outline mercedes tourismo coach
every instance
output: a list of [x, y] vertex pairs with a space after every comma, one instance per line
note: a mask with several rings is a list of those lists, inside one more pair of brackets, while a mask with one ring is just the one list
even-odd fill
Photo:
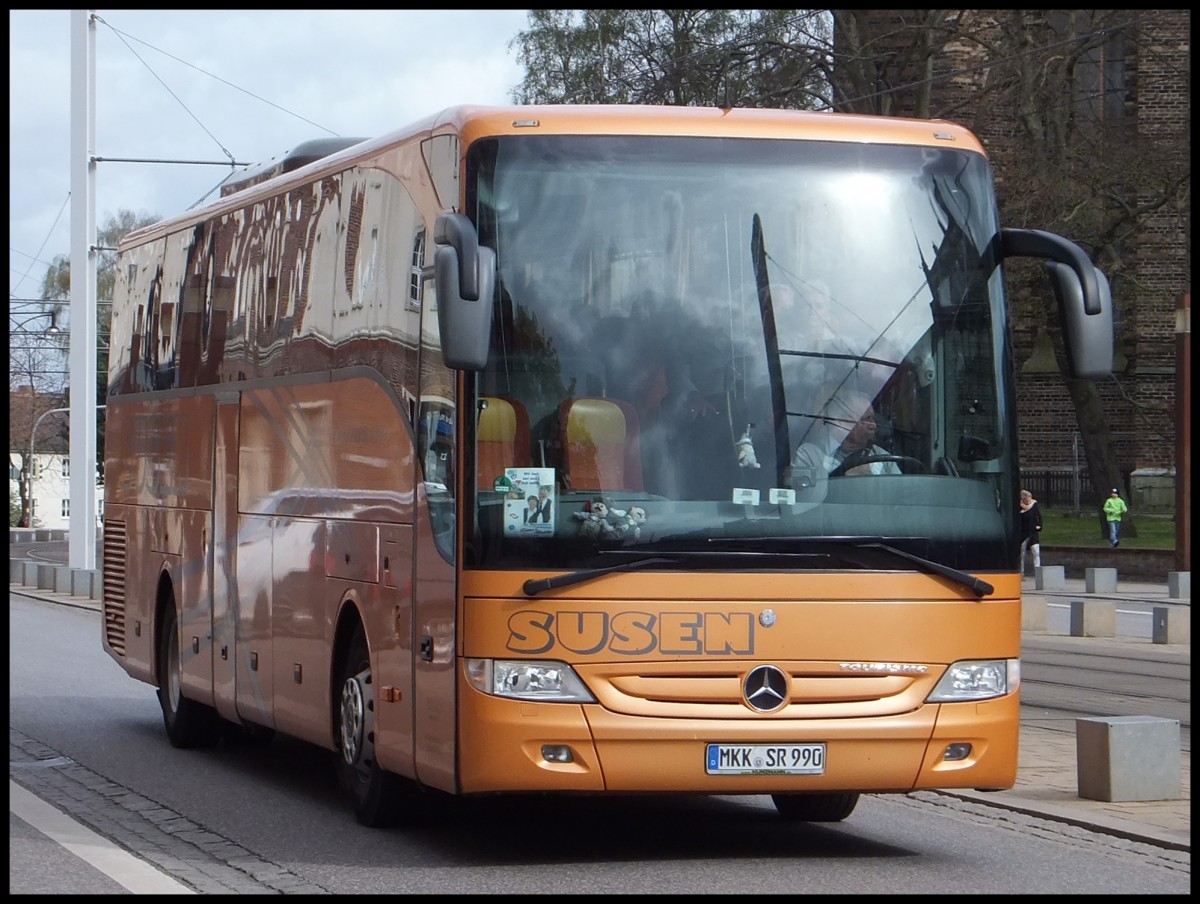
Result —
[[1046, 232], [1000, 228], [990, 166], [978, 139], [953, 123], [778, 110], [610, 106], [456, 107], [375, 140], [311, 142], [229, 181], [215, 202], [127, 235], [120, 247], [107, 404], [103, 647], [133, 677], [157, 686], [169, 739], [179, 748], [212, 743], [227, 731], [290, 735], [331, 751], [362, 823], [384, 824], [405, 816], [410, 793], [621, 792], [770, 795], [782, 816], [805, 820], [845, 819], [862, 793], [1013, 786], [1017, 768], [1021, 617], [1014, 367], [1002, 275], [1006, 257], [1041, 257], [1078, 376], [1111, 369], [1112, 325], [1107, 283], [1076, 244]]

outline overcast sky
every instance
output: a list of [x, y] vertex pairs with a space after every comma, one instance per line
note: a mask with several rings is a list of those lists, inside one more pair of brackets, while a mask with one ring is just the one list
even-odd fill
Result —
[[[529, 24], [525, 10], [372, 11], [150, 10], [97, 10], [95, 41], [95, 156], [163, 160], [263, 162], [306, 140], [334, 135], [374, 137], [457, 103], [506, 104], [523, 75], [508, 42]], [[37, 297], [49, 260], [70, 251], [71, 12], [66, 10], [10, 10], [10, 301]], [[181, 212], [207, 195], [230, 170], [228, 166], [114, 162], [98, 164], [96, 175], [96, 227], [121, 209], [164, 218]]]

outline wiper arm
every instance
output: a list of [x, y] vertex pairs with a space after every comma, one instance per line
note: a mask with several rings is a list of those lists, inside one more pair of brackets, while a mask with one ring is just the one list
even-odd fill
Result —
[[529, 579], [523, 585], [523, 590], [527, 596], [534, 596], [541, 592], [590, 580], [612, 573], [629, 570], [635, 570], [659, 564], [678, 564], [681, 560], [694, 559], [704, 559], [711, 560], [718, 556], [724, 560], [742, 559], [747, 560], [752, 559], [759, 560], [765, 557], [775, 557], [776, 553], [769, 552], [709, 550], [683, 550], [637, 558], [614, 565], [566, 573], [543, 579]]
[[[682, 551], [634, 559], [614, 565], [565, 573], [547, 578], [527, 580], [523, 585], [524, 594], [531, 597], [545, 591], [588, 581], [615, 572], [636, 570], [659, 564], [677, 564], [681, 559], [696, 558], [711, 558], [715, 555], [730, 558], [757, 559], [787, 555], [787, 552], [740, 552], [724, 551], [718, 552], [711, 551]], [[809, 539], [819, 544], [828, 543], [854, 549], [879, 549], [916, 564], [924, 571], [945, 577], [969, 588], [979, 597], [993, 594], [994, 586], [970, 574], [912, 554], [880, 541], [862, 541], [838, 538], [804, 538], [800, 537], [780, 538], [765, 538], [754, 538], [760, 542], [767, 540], [787, 540], [794, 544]]]
[[566, 573], [543, 579], [528, 579], [522, 587], [526, 595], [532, 597], [541, 592], [590, 580], [611, 573], [629, 570], [634, 570], [656, 564], [674, 562], [673, 558], [658, 556], [650, 556], [614, 565]]
[[[819, 548], [824, 545], [846, 549], [879, 549], [911, 562], [927, 572], [939, 575], [967, 587], [980, 597], [994, 593], [994, 586], [968, 573], [910, 553], [884, 542], [882, 538], [839, 537], [769, 536], [752, 538], [757, 543], [772, 542], [787, 545], [793, 549], [778, 551], [783, 554], [798, 548]], [[709, 543], [745, 542], [741, 539], [722, 538], [709, 538]]]
[[966, 572], [914, 555], [903, 550], [881, 542], [861, 543], [862, 548], [876, 548], [884, 550], [912, 562], [928, 572], [942, 576], [964, 585], [973, 591], [977, 597], [981, 597], [992, 594], [994, 590], [994, 586]]

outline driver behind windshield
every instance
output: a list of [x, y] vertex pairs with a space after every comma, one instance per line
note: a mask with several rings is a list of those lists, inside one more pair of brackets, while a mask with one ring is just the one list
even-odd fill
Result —
[[807, 437], [798, 447], [792, 459], [793, 468], [808, 473], [857, 475], [866, 474], [900, 474], [902, 469], [893, 461], [870, 461], [875, 457], [891, 457], [891, 452], [875, 443], [876, 426], [875, 413], [870, 400], [861, 392], [843, 390], [832, 395], [822, 408], [820, 418]]

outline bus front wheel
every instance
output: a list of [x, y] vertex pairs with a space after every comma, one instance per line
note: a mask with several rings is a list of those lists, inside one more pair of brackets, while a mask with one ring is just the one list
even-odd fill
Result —
[[772, 794], [772, 800], [780, 816], [790, 821], [807, 822], [838, 822], [848, 817], [856, 807], [860, 794], [853, 792], [802, 792], [793, 794]]
[[220, 738], [220, 718], [212, 708], [187, 698], [182, 693], [182, 666], [179, 641], [178, 618], [173, 596], [166, 603], [159, 636], [159, 684], [157, 693], [169, 742], [176, 748], [190, 748], [210, 746]]
[[401, 803], [401, 779], [379, 767], [375, 752], [375, 722], [376, 698], [367, 645], [362, 627], [358, 625], [350, 642], [341, 670], [337, 708], [338, 772], [340, 783], [351, 794], [357, 819], [363, 826], [384, 827], [397, 823]]

